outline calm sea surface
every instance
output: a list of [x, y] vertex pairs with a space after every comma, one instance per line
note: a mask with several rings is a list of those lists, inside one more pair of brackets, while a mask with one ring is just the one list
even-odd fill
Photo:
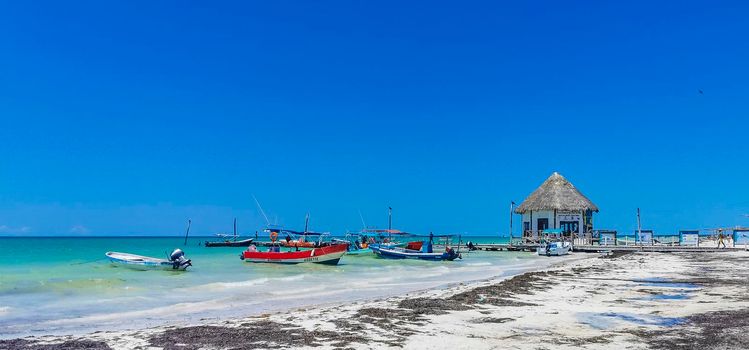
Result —
[[[106, 238], [0, 238], [0, 337], [6, 338], [35, 334], [79, 333], [100, 330], [142, 328], [167, 323], [193, 323], [200, 320], [240, 316], [307, 305], [389, 296], [457, 282], [518, 273], [533, 267], [545, 258], [528, 253], [511, 253], [471, 252], [455, 262], [435, 262], [379, 259], [372, 255], [344, 256], [337, 267], [313, 264], [293, 265], [254, 264], [242, 262], [238, 256], [244, 248], [206, 248], [199, 245], [208, 237], [192, 237], [184, 247], [181, 237], [110, 237]], [[103, 257], [106, 251], [117, 251], [159, 257], [163, 257], [174, 248], [182, 248], [195, 265], [186, 272], [158, 271], [139, 271], [113, 266]], [[474, 242], [503, 242], [501, 238], [487, 237], [463, 237]]]

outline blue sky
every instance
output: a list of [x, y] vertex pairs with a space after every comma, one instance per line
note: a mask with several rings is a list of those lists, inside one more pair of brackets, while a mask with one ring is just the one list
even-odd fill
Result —
[[749, 35], [745, 2], [512, 2], [389, 2], [385, 1], [291, 2], [92, 1], [88, 2], [21, 2], [0, 4], [0, 235], [34, 235], [181, 234], [189, 217], [196, 235], [231, 229], [231, 219], [237, 215], [241, 231], [252, 231], [264, 224], [251, 197], [256, 195], [274, 222], [301, 228], [306, 213], [311, 212], [313, 229], [336, 231], [361, 228], [360, 211], [369, 225], [386, 226], [388, 205], [394, 208], [394, 226], [407, 230], [483, 234], [507, 233], [509, 200], [521, 201], [555, 170], [561, 172], [601, 208], [594, 225], [628, 232], [635, 228], [635, 209], [642, 208], [644, 226], [671, 233], [681, 228], [749, 225], [748, 157]]

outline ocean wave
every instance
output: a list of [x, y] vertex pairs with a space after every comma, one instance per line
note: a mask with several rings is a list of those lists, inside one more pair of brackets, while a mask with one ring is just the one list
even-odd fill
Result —
[[282, 296], [299, 294], [308, 296], [314, 292], [322, 292], [331, 289], [323, 284], [318, 286], [311, 287], [291, 288], [292, 289], [285, 288], [284, 290], [280, 290], [270, 291], [269, 294], [277, 296]]
[[217, 282], [200, 285], [192, 288], [195, 289], [203, 289], [214, 290], [221, 289], [244, 288], [268, 284], [268, 283], [285, 282], [298, 281], [305, 278], [304, 274], [275, 278], [266, 277], [242, 281], [226, 282]]
[[[76, 324], [80, 325], [100, 323], [104, 324], [121, 323], [127, 323], [128, 320], [143, 319], [170, 319], [170, 317], [164, 317], [164, 315], [181, 315], [180, 317], [187, 315], [195, 315], [199, 313], [215, 310], [225, 310], [230, 300], [226, 299], [212, 299], [198, 302], [187, 302], [177, 303], [166, 306], [136, 310], [132, 310], [117, 312], [95, 313], [76, 317], [64, 318], [49, 320], [38, 323], [39, 326], [52, 326], [71, 325]], [[247, 306], [255, 302], [246, 302]]]
[[441, 267], [431, 268], [426, 270], [422, 270], [418, 273], [412, 276], [413, 278], [424, 279], [432, 278], [436, 277], [440, 277], [450, 273], [452, 269], [445, 266], [439, 266]]

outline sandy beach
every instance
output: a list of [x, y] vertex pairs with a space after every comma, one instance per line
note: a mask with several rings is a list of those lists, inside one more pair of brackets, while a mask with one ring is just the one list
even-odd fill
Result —
[[251, 349], [278, 348], [359, 349], [401, 348], [408, 349], [600, 349], [744, 349], [749, 347], [749, 252], [721, 252], [709, 254], [687, 253], [633, 253], [607, 256], [576, 254], [561, 259], [550, 267], [504, 279], [494, 279], [467, 284], [459, 284], [385, 299], [290, 310], [281, 313], [257, 315], [215, 323], [208, 322], [188, 327], [171, 326], [124, 332], [101, 332], [79, 336], [45, 336], [0, 341], [0, 349]]
[[0, 301], [0, 350], [248, 350], [253, 349], [384, 350], [521, 350], [650, 349], [749, 350], [749, 103], [749, 45], [745, 45], [749, 1], [587, 1], [435, 1], [41, 1], [0, 2]]

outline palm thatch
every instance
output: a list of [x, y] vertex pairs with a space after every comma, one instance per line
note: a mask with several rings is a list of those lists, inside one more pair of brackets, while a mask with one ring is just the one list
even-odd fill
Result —
[[569, 211], [576, 211], [591, 210], [597, 212], [599, 211], [598, 207], [579, 191], [565, 178], [555, 171], [541, 186], [532, 193], [516, 208], [515, 213], [522, 214], [528, 211], [552, 210]]

